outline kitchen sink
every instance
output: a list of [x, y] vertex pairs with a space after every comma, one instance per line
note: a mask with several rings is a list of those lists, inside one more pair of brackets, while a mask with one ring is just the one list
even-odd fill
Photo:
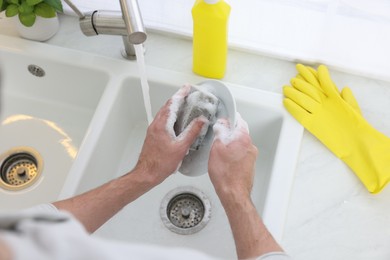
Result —
[[[132, 242], [154, 244], [176, 247], [188, 247], [202, 251], [219, 258], [230, 259], [236, 256], [234, 243], [227, 218], [207, 174], [195, 177], [186, 176], [178, 172], [171, 176], [161, 184], [125, 208], [95, 233], [98, 236]], [[283, 110], [281, 95], [248, 88], [227, 83], [236, 101], [238, 110], [248, 123], [252, 139], [260, 151], [256, 166], [256, 175], [252, 195], [253, 202], [270, 230], [277, 240], [281, 240], [300, 142], [303, 128]], [[123, 78], [117, 91], [116, 97], [97, 145], [90, 157], [85, 163], [82, 177], [77, 181], [78, 185], [71, 185], [76, 194], [86, 191], [130, 171], [135, 165], [142, 147], [148, 125], [139, 80], [136, 76]], [[180, 233], [167, 228], [163, 215], [167, 213], [164, 202], [165, 197], [178, 190], [178, 194], [193, 194], [193, 188], [202, 194], [197, 197], [205, 197], [210, 205], [210, 220], [201, 230], [194, 233], [184, 230]], [[183, 83], [188, 82], [195, 84], [201, 82], [199, 78], [150, 67], [148, 67], [148, 74], [153, 115], [174, 94]]]
[[[144, 106], [137, 64], [133, 62], [108, 58], [91, 54], [0, 35], [0, 67], [2, 71], [3, 100], [0, 133], [0, 155], [10, 150], [27, 147], [27, 154], [34, 154], [31, 149], [41, 156], [43, 168], [38, 180], [24, 189], [12, 190], [0, 186], [0, 204], [3, 209], [19, 208], [69, 197], [86, 191], [130, 171], [135, 165], [142, 146], [148, 124]], [[187, 247], [202, 251], [216, 257], [227, 259], [236, 257], [233, 238], [224, 212], [207, 174], [195, 177], [190, 177], [176, 172], [161, 184], [125, 208], [98, 230], [94, 235], [124, 241], [175, 247]], [[252, 199], [268, 228], [277, 240], [281, 241], [303, 129], [283, 108], [281, 95], [225, 82], [235, 98], [238, 111], [248, 123], [252, 139], [259, 150]], [[184, 83], [196, 84], [206, 79], [197, 76], [147, 66], [153, 115]], [[189, 202], [190, 198], [185, 197], [186, 203], [200, 206], [206, 213], [203, 217], [207, 222], [192, 232], [192, 228], [171, 229], [167, 219], [170, 203], [166, 203], [175, 192], [187, 195], [196, 195], [199, 201]], [[16, 176], [26, 174], [21, 169], [14, 169]], [[38, 76], [42, 69], [45, 73], [43, 77]]]

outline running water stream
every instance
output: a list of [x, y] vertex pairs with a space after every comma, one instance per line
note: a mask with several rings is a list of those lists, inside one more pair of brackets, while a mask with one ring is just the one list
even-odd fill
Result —
[[134, 45], [137, 59], [137, 61], [139, 72], [141, 83], [144, 102], [145, 109], [147, 117], [148, 123], [149, 125], [153, 120], [151, 106], [150, 96], [149, 91], [149, 85], [147, 79], [146, 69], [144, 55], [144, 49], [142, 44], [136, 44], [138, 45]]

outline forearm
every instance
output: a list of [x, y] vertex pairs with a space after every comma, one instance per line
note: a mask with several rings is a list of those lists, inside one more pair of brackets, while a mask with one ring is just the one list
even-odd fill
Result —
[[146, 174], [140, 169], [136, 169], [119, 178], [113, 180], [99, 187], [87, 192], [69, 199], [64, 200], [52, 203], [59, 209], [67, 211], [71, 213], [84, 225], [88, 232], [92, 233], [98, 229], [102, 225], [118, 212], [125, 206], [139, 197], [148, 191], [156, 185], [152, 180], [147, 178]]
[[242, 193], [238, 195], [231, 194], [225, 195], [223, 200], [221, 200], [229, 220], [236, 246], [237, 255], [239, 259], [250, 259], [271, 252], [283, 251], [282, 249], [274, 239], [267, 229], [256, 210], [249, 196], [242, 196]]
[[[112, 181], [93, 190], [70, 199], [53, 203], [58, 209], [67, 211], [73, 214], [86, 228], [89, 232], [93, 232], [108, 220], [125, 206], [145, 193], [155, 186], [163, 181], [175, 171], [191, 145], [197, 138], [207, 120], [201, 116], [193, 121], [179, 137], [176, 137], [174, 130], [174, 121], [170, 118], [177, 118], [178, 108], [175, 110], [177, 104], [184, 101], [191, 91], [191, 86], [188, 85], [181, 89], [161, 108], [148, 128], [147, 133], [136, 168], [132, 172]], [[174, 99], [174, 106], [171, 107]]]
[[0, 259], [3, 260], [9, 260], [13, 259], [11, 251], [9, 247], [0, 239]]

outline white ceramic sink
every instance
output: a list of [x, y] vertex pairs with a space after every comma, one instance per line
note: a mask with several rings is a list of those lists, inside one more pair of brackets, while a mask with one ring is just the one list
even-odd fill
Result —
[[[49, 48], [45, 45], [1, 36], [0, 43], [0, 72], [2, 95], [0, 129], [0, 160], [2, 164], [2, 176], [9, 180], [14, 177], [15, 171], [25, 169], [25, 175], [21, 175], [18, 181], [27, 181], [30, 176], [32, 180], [36, 170], [32, 165], [35, 161], [20, 157], [5, 167], [5, 161], [13, 154], [26, 152], [42, 159], [38, 167], [41, 172], [40, 176], [35, 178], [36, 182], [26, 188], [20, 189], [20, 182], [17, 186], [0, 184], [0, 209], [13, 209], [27, 207], [47, 201], [52, 201], [57, 199], [67, 177], [72, 164], [78, 153], [79, 148], [86, 134], [90, 123], [109, 80], [109, 72], [87, 66], [88, 63], [92, 64], [93, 60], [80, 62], [81, 57], [75, 53], [65, 53], [60, 50]], [[44, 69], [44, 76], [35, 76], [29, 71], [29, 67], [39, 73]], [[15, 187], [20, 190], [14, 191]]]
[[[4, 108], [4, 119], [10, 114], [26, 114], [33, 117], [53, 122], [70, 136], [77, 151], [75, 158], [50, 158], [57, 162], [63, 160], [68, 163], [70, 171], [55, 185], [62, 188], [59, 198], [65, 198], [92, 188], [129, 171], [135, 164], [141, 148], [147, 127], [147, 123], [136, 62], [115, 60], [51, 46], [0, 36], [0, 62], [7, 77], [4, 81], [6, 104]], [[188, 247], [203, 251], [217, 257], [226, 259], [235, 258], [234, 244], [227, 219], [211, 184], [207, 174], [196, 177], [189, 177], [176, 172], [160, 185], [127, 207], [97, 231], [95, 235], [133, 242]], [[256, 176], [252, 196], [254, 202], [268, 227], [277, 240], [281, 240], [303, 128], [283, 109], [281, 95], [226, 83], [235, 97], [238, 110], [249, 125], [251, 136], [260, 152], [256, 166]], [[190, 235], [183, 235], [172, 232], [166, 228], [160, 217], [160, 207], [165, 195], [171, 191], [181, 187], [193, 187], [200, 191], [209, 199], [211, 207], [210, 220], [204, 228], [198, 232]], [[199, 83], [205, 79], [191, 74], [187, 75], [147, 66], [152, 108], [154, 114], [179, 87], [186, 83]], [[11, 75], [17, 70], [25, 70], [25, 65], [43, 60], [43, 65], [57, 74], [47, 86], [38, 82], [33, 85], [42, 91], [38, 94], [33, 90], [18, 90], [28, 87], [22, 82], [15, 91], [10, 89]], [[28, 109], [23, 110], [13, 106], [13, 99], [19, 100], [32, 99], [36, 102]], [[22, 63], [22, 67], [5, 68], [3, 57], [16, 57]], [[3, 138], [9, 139], [18, 138], [16, 134], [4, 137], [0, 133], [0, 149], [3, 150]], [[0, 190], [0, 199], [11, 197], [11, 193]], [[33, 190], [24, 193], [45, 192], [38, 184]], [[44, 52], [50, 54], [49, 59], [36, 58]], [[51, 169], [46, 175], [52, 174], [55, 169]], [[67, 76], [73, 73], [78, 76]]]
[[[236, 254], [234, 244], [227, 219], [207, 175], [196, 177], [188, 177], [177, 172], [160, 185], [123, 210], [98, 231], [97, 235], [126, 241], [158, 244], [162, 245], [191, 247], [225, 259], [234, 258]], [[262, 215], [266, 224], [277, 239], [281, 240], [294, 173], [302, 132], [302, 128], [287, 114], [282, 106], [282, 99], [281, 95], [228, 84], [236, 100], [238, 110], [249, 124], [251, 135], [260, 152], [256, 167], [256, 175], [252, 198], [258, 210]], [[141, 149], [147, 126], [147, 121], [143, 106], [142, 93], [139, 81], [136, 73], [122, 79], [115, 95], [116, 96], [99, 140], [88, 161], [84, 161], [80, 166], [82, 179], [68, 183], [71, 188], [76, 188], [75, 193], [81, 193], [125, 173], [134, 167]], [[180, 187], [193, 187], [203, 192], [211, 203], [211, 219], [204, 229], [192, 235], [179, 235], [167, 229], [161, 220], [160, 209], [164, 195]], [[149, 67], [148, 72], [152, 109], [154, 114], [184, 82], [197, 83], [204, 80], [197, 77]]]

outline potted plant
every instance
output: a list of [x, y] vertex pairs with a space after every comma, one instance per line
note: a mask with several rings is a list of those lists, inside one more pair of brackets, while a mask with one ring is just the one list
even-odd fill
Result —
[[58, 31], [59, 25], [57, 14], [57, 12], [63, 12], [61, 0], [0, 0], [0, 12], [5, 11], [6, 17], [17, 17], [16, 22], [16, 27], [19, 33], [22, 37], [34, 40], [44, 41], [50, 38]]

